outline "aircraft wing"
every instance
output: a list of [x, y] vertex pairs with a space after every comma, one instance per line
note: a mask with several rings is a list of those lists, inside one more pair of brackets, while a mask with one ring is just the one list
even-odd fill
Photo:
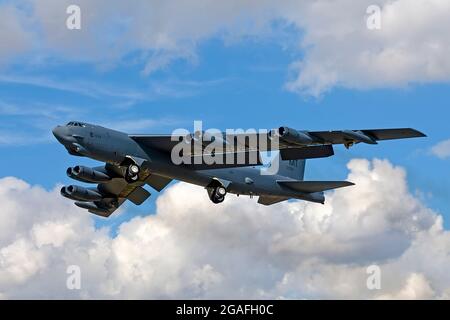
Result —
[[[377, 144], [377, 141], [383, 140], [425, 137], [426, 135], [421, 132], [411, 128], [383, 129], [346, 130], [330, 131], [302, 131], [284, 127], [265, 133], [258, 133], [254, 132], [229, 134], [229, 133], [219, 133], [213, 140], [203, 133], [195, 133], [190, 135], [190, 140], [185, 137], [178, 136], [175, 140], [172, 135], [130, 135], [130, 137], [138, 143], [146, 148], [156, 149], [163, 152], [170, 153], [174, 147], [184, 140], [190, 145], [190, 152], [193, 157], [197, 154], [204, 152], [206, 147], [218, 138], [224, 147], [222, 148], [228, 152], [234, 153], [243, 152], [260, 152], [276, 150], [280, 150], [281, 156], [283, 160], [305, 159], [328, 157], [334, 155], [333, 145], [338, 144], [344, 144], [347, 148], [357, 143]], [[201, 135], [203, 139], [199, 148], [195, 148], [195, 137], [200, 137]], [[274, 134], [280, 139], [274, 140]]]
[[100, 193], [105, 195], [103, 200], [90, 202], [76, 201], [75, 204], [80, 207], [87, 209], [91, 213], [105, 217], [108, 217], [116, 210], [127, 200], [129, 200], [135, 204], [140, 205], [152, 195], [142, 187], [146, 184], [151, 186], [158, 191], [160, 191], [173, 180], [168, 178], [151, 174], [146, 170], [141, 171], [139, 181], [131, 183], [127, 182], [123, 177], [123, 168], [115, 166], [106, 163], [104, 170], [114, 177], [109, 181], [97, 184], [97, 189]]
[[[328, 157], [334, 155], [334, 151], [332, 145], [315, 145], [301, 146], [294, 144], [280, 141], [279, 146], [275, 147], [272, 142], [271, 138], [266, 134], [261, 135], [257, 134], [244, 134], [228, 135], [223, 132], [223, 152], [217, 152], [216, 155], [222, 155], [226, 158], [228, 154], [233, 154], [233, 158], [243, 157], [246, 160], [239, 164], [214, 164], [210, 165], [200, 164], [195, 164], [195, 158], [199, 156], [205, 155], [205, 147], [212, 141], [204, 141], [198, 151], [194, 147], [194, 141], [190, 142], [190, 151], [191, 161], [193, 168], [198, 170], [205, 169], [215, 169], [244, 166], [257, 165], [263, 164], [258, 152], [277, 150], [281, 150], [282, 160], [306, 159]], [[180, 141], [178, 140], [173, 141], [172, 135], [131, 135], [129, 136], [145, 149], [154, 149], [164, 153], [171, 154], [172, 150]], [[254, 145], [249, 142], [250, 140], [259, 141]], [[250, 159], [256, 159], [253, 163]], [[259, 142], [264, 140], [264, 144]], [[235, 147], [230, 149], [230, 145]]]
[[[203, 163], [203, 156], [208, 155], [212, 155], [212, 153], [208, 153], [204, 150], [210, 142], [206, 141], [198, 146], [195, 144], [194, 140], [188, 142], [187, 146], [188, 152], [184, 156], [190, 157], [190, 164], [185, 164], [196, 170], [211, 169], [217, 169], [235, 167], [242, 167], [263, 164], [258, 149], [244, 148], [246, 147], [239, 146], [230, 150], [224, 143], [222, 150], [215, 150], [214, 157], [223, 159], [223, 161], [210, 164]], [[170, 155], [174, 147], [176, 147], [179, 143], [186, 144], [181, 140], [185, 137], [180, 137], [180, 140], [176, 139], [175, 142], [172, 135], [128, 135], [144, 149], [154, 149]], [[225, 160], [232, 159], [229, 163]]]
[[374, 144], [378, 141], [384, 140], [399, 139], [422, 137], [427, 136], [420, 131], [410, 128], [399, 128], [397, 129], [373, 129], [353, 130], [331, 131], [306, 131], [314, 139], [315, 143], [332, 144], [345, 144], [351, 141], [357, 143], [361, 142], [365, 143]]

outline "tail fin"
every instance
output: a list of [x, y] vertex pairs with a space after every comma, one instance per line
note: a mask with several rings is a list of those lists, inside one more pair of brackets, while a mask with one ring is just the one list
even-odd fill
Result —
[[[296, 160], [282, 160], [280, 154], [278, 154], [276, 158], [271, 162], [271, 166], [274, 166], [278, 164], [278, 174], [287, 177], [297, 180], [302, 180], [304, 179], [305, 167], [306, 160], [302, 159]], [[278, 163], [274, 163], [277, 162], [278, 160]]]

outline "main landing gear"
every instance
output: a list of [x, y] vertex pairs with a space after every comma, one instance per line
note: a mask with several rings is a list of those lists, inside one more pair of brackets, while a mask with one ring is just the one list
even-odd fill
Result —
[[210, 198], [213, 203], [218, 204], [224, 201], [226, 193], [227, 193], [226, 189], [222, 186], [217, 186], [213, 188], [212, 188], [210, 192], [209, 191]]
[[125, 177], [126, 181], [130, 183], [136, 182], [139, 178], [140, 167], [136, 164], [132, 163], [127, 167]]

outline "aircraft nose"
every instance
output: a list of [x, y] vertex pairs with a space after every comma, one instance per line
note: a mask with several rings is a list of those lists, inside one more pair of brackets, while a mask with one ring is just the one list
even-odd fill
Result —
[[68, 142], [69, 138], [67, 130], [67, 128], [63, 126], [59, 126], [59, 125], [54, 128], [53, 128], [52, 132], [55, 137], [60, 143], [64, 144]]
[[59, 126], [56, 126], [56, 127], [52, 129], [52, 132], [56, 139], [57, 138], [59, 140], [58, 138], [61, 136], [61, 126], [57, 125]]

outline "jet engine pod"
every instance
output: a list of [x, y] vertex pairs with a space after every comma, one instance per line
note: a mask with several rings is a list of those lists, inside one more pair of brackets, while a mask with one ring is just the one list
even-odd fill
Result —
[[368, 144], [377, 144], [377, 141], [373, 138], [369, 136], [361, 131], [344, 130], [343, 132], [344, 134], [345, 135], [351, 139], [350, 141], [362, 142]]
[[92, 201], [97, 201], [102, 199], [103, 197], [97, 190], [93, 189], [88, 189], [80, 186], [72, 185], [68, 185], [70, 186], [66, 186], [62, 187], [61, 191], [61, 195], [68, 198], [73, 200]]
[[97, 183], [105, 182], [111, 180], [111, 177], [108, 175], [95, 169], [83, 166], [74, 166], [76, 167], [71, 167], [67, 169], [67, 175], [71, 178], [84, 182], [88, 182]]
[[312, 143], [313, 143], [313, 138], [306, 132], [297, 131], [297, 130], [287, 127], [280, 127], [278, 130], [278, 135], [282, 141], [289, 143], [300, 145], [308, 145]]

